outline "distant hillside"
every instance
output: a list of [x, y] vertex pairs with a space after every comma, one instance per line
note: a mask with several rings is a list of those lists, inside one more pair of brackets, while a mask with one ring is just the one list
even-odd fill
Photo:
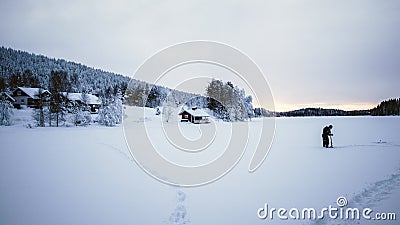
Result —
[[117, 88], [121, 89], [125, 89], [131, 78], [122, 75], [104, 71], [99, 69], [95, 69], [78, 63], [67, 61], [63, 59], [56, 59], [47, 57], [9, 48], [1, 47], [0, 50], [0, 89], [7, 89], [11, 90], [19, 86], [48, 88], [49, 78], [51, 71], [65, 71], [68, 75], [68, 82], [71, 83], [71, 92], [80, 92], [84, 91], [92, 93], [99, 93], [108, 88], [113, 89]]
[[319, 116], [362, 116], [366, 115], [379, 116], [400, 115], [400, 98], [396, 99], [391, 99], [383, 101], [374, 108], [369, 110], [356, 110], [348, 111], [336, 109], [311, 108], [305, 108], [286, 112], [282, 112], [276, 113], [276, 116], [287, 117], [296, 117]]

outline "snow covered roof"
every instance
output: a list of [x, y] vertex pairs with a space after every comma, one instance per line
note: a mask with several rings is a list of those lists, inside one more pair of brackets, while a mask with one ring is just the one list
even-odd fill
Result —
[[[83, 102], [82, 97], [82, 93], [72, 93], [62, 92], [62, 95], [67, 97], [69, 100], [74, 101], [79, 101]], [[92, 94], [87, 94], [88, 98], [88, 104], [100, 104], [99, 98], [96, 96]]]
[[209, 117], [210, 115], [208, 113], [201, 109], [195, 108], [188, 109], [184, 108], [180, 114], [181, 114], [186, 111], [187, 112], [192, 115], [196, 117]]
[[6, 92], [2, 92], [1, 91], [0, 96], [4, 96], [13, 102], [15, 102], [15, 99], [7, 93]]
[[[33, 88], [21, 87], [16, 88], [22, 91], [27, 94], [27, 95], [33, 99], [37, 99], [40, 97], [38, 96], [40, 88]], [[49, 94], [51, 93], [47, 90], [41, 89], [42, 91], [42, 93], [48, 92]]]

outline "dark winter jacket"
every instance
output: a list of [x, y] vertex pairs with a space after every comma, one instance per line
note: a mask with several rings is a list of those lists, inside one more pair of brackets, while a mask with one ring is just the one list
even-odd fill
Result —
[[322, 137], [325, 137], [332, 136], [331, 130], [327, 125], [325, 128], [324, 126]]

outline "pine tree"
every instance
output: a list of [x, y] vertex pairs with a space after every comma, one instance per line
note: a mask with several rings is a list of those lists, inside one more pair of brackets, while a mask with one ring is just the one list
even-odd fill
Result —
[[110, 89], [107, 89], [105, 93], [100, 97], [101, 101], [101, 107], [99, 110], [99, 123], [106, 126], [114, 126], [121, 123], [122, 121], [122, 103], [120, 94], [114, 95], [111, 91]]
[[248, 116], [249, 119], [253, 118], [254, 117], [255, 117], [254, 111], [252, 103], [252, 96], [247, 96], [246, 98], [245, 96], [244, 102], [245, 106]]
[[36, 87], [49, 87], [51, 72], [52, 70], [63, 71], [67, 72], [67, 81], [72, 82], [72, 89], [69, 91], [78, 92], [82, 92], [85, 90], [92, 93], [99, 93], [109, 87], [118, 86], [120, 90], [125, 90], [130, 78], [121, 75], [103, 71], [99, 69], [92, 68], [76, 63], [60, 59], [54, 59], [43, 56], [15, 50], [8, 48], [0, 47], [0, 65], [1, 69], [0, 73], [0, 77], [4, 78], [10, 90], [14, 89], [19, 86]]
[[43, 90], [40, 88], [36, 96], [38, 99], [36, 102], [36, 109], [34, 110], [33, 117], [36, 121], [37, 122], [37, 126], [41, 127], [45, 127], [45, 109], [46, 105], [45, 104], [45, 100], [43, 94]]
[[[55, 114], [56, 124], [57, 128], [59, 126], [59, 122], [64, 119], [66, 99], [62, 92], [68, 92], [69, 90], [69, 85], [67, 75], [68, 74], [64, 71], [52, 71], [50, 76], [49, 89], [52, 95], [52, 98], [50, 104], [50, 113], [54, 113]], [[51, 117], [50, 115], [50, 119], [51, 121]]]
[[12, 108], [13, 110], [13, 105], [2, 95], [0, 99], [0, 125], [3, 126], [8, 126], [12, 124], [11, 118], [13, 114]]
[[229, 120], [228, 113], [226, 109], [226, 105], [227, 103], [224, 90], [224, 86], [222, 81], [213, 79], [209, 84], [206, 89], [206, 95], [208, 98], [208, 108], [214, 112], [214, 116], [221, 119], [225, 120]]
[[383, 101], [376, 107], [372, 109], [371, 110], [371, 115], [376, 116], [398, 115], [400, 115], [400, 98], [398, 99], [391, 99]]
[[229, 81], [224, 84], [221, 80], [214, 80], [211, 81], [206, 89], [206, 94], [208, 97], [208, 108], [212, 110], [217, 117], [227, 121], [243, 121], [250, 117], [253, 117], [254, 115], [251, 96], [246, 96], [244, 90], [239, 88]]

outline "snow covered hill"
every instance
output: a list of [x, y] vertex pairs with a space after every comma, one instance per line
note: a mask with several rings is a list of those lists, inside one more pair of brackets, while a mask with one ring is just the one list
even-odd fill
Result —
[[[180, 188], [161, 183], [144, 172], [133, 160], [126, 145], [122, 126], [112, 127], [96, 126], [28, 129], [20, 125], [0, 128], [0, 224], [63, 224], [67, 225], [92, 224], [236, 224], [398, 224], [398, 221], [371, 221], [299, 220], [262, 220], [257, 217], [257, 210], [266, 203], [272, 208], [310, 207], [321, 208], [335, 203], [338, 196], [345, 196], [351, 206], [369, 207], [378, 212], [396, 212], [400, 217], [400, 132], [400, 117], [315, 117], [309, 118], [277, 118], [275, 137], [270, 153], [260, 168], [253, 173], [248, 173], [248, 165], [257, 143], [250, 139], [244, 156], [236, 167], [224, 177], [210, 184], [193, 188]], [[171, 126], [179, 120], [168, 123], [160, 121], [159, 116], [154, 115], [154, 109], [145, 109], [149, 112], [144, 117], [139, 108], [131, 108], [138, 111], [137, 118], [127, 117], [135, 124], [147, 123], [150, 133], [155, 136], [159, 135], [160, 125]], [[333, 149], [322, 149], [321, 131], [326, 124], [334, 124]], [[186, 123], [180, 124], [182, 132], [190, 138], [196, 138], [199, 134], [199, 125]], [[222, 138], [220, 142], [216, 142], [216, 150], [199, 159], [192, 155], [191, 163], [200, 163], [218, 155], [218, 146], [223, 146], [230, 140]], [[159, 138], [163, 153], [174, 159], [175, 147]], [[231, 124], [226, 122], [214, 121], [218, 134], [224, 136]], [[250, 122], [254, 129], [260, 124], [256, 118]]]

